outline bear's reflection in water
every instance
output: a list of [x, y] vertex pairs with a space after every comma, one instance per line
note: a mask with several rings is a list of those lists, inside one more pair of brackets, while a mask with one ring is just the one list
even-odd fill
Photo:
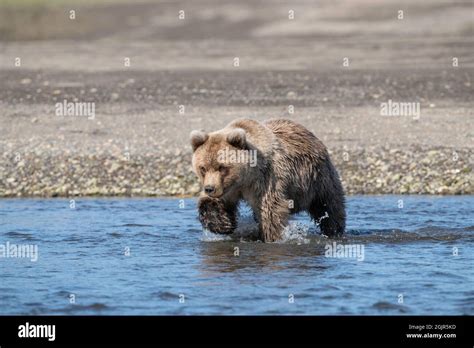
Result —
[[257, 242], [224, 241], [214, 242], [200, 242], [200, 252], [202, 256], [202, 261], [199, 267], [202, 272], [233, 272], [249, 268], [251, 272], [270, 272], [290, 269], [294, 270], [321, 269], [321, 272], [328, 267], [324, 255], [324, 243], [319, 243], [313, 242], [306, 244], [278, 244], [274, 243], [268, 244]]

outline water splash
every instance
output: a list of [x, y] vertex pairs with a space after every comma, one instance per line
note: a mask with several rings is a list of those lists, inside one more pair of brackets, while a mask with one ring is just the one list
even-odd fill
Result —
[[[238, 226], [234, 232], [230, 235], [217, 234], [205, 229], [204, 228], [200, 239], [201, 241], [210, 242], [234, 240], [239, 240], [242, 242], [251, 241], [255, 241], [259, 239], [259, 230], [258, 223], [250, 216], [239, 216]], [[294, 222], [292, 221], [284, 228], [281, 241], [276, 242], [282, 244], [306, 244], [310, 243], [309, 234], [310, 226], [299, 222]]]
[[309, 236], [309, 232], [310, 226], [306, 224], [299, 222], [291, 222], [284, 228], [283, 233], [282, 240], [277, 243], [291, 243], [300, 245], [303, 244], [309, 244], [310, 242]]
[[232, 240], [232, 238], [230, 235], [226, 235], [222, 234], [214, 233], [206, 229], [203, 229], [202, 234], [200, 238], [201, 241], [206, 242], [216, 242], [221, 241]]

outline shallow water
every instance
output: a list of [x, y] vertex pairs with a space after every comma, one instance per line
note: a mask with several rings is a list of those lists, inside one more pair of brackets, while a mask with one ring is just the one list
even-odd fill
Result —
[[229, 238], [203, 232], [196, 216], [196, 200], [189, 199], [76, 199], [74, 210], [67, 199], [0, 199], [0, 245], [37, 245], [39, 259], [35, 262], [28, 258], [0, 257], [0, 314], [140, 315], [171, 314], [474, 314], [474, 196], [441, 197], [423, 196], [353, 196], [348, 198], [348, 232], [336, 245], [353, 245], [360, 252], [332, 257], [326, 256], [326, 245], [334, 242], [322, 237], [306, 215], [299, 215], [293, 219], [282, 243], [268, 244], [253, 241], [255, 226], [244, 207], [241, 225], [235, 235]]

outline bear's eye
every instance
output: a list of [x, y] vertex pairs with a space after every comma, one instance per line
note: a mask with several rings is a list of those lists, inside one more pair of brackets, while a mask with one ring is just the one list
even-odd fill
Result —
[[204, 176], [206, 171], [204, 167], [202, 165], [199, 169], [202, 176]]
[[222, 165], [220, 166], [219, 167], [219, 172], [224, 173], [226, 173], [228, 168]]

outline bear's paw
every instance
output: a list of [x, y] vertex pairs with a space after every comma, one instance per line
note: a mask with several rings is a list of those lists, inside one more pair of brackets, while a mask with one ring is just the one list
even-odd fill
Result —
[[199, 200], [198, 208], [199, 212], [199, 219], [203, 227], [208, 230], [215, 233], [224, 234], [231, 234], [235, 230], [236, 226], [236, 222], [235, 215], [225, 209], [225, 207], [222, 201], [218, 199], [209, 197], [204, 197]]

